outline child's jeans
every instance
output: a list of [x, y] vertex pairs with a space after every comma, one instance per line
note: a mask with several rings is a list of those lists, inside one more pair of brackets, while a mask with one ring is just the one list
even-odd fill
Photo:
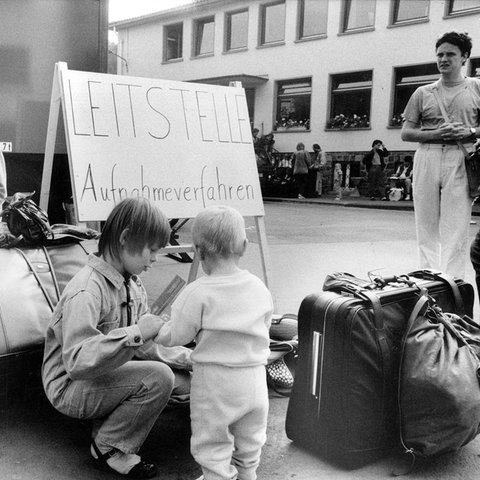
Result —
[[174, 374], [168, 366], [158, 361], [129, 361], [112, 372], [92, 379], [72, 381], [63, 394], [61, 404], [55, 406], [63, 413], [74, 418], [85, 419], [95, 419], [93, 437], [101, 450], [105, 452], [109, 449], [115, 448], [125, 453], [136, 453], [142, 445], [158, 417], [168, 401], [174, 385]]
[[261, 450], [266, 440], [266, 430], [268, 410], [268, 391], [266, 381], [266, 371], [263, 365], [251, 367], [228, 367], [217, 365], [204, 365], [194, 364], [191, 391], [191, 424], [192, 428], [191, 451], [196, 461], [201, 465], [205, 480], [225, 480], [229, 479], [253, 480], [257, 478], [256, 471], [260, 461]]

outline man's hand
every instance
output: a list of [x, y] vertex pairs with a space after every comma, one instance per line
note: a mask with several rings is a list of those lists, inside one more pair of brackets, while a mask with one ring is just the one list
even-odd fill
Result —
[[165, 321], [160, 318], [159, 316], [151, 314], [145, 314], [138, 320], [137, 324], [140, 330], [144, 340], [147, 341], [155, 337], [158, 333], [161, 327], [164, 325]]
[[447, 140], [460, 140], [466, 137], [469, 133], [469, 129], [461, 122], [450, 122], [444, 124], [439, 128], [441, 139]]

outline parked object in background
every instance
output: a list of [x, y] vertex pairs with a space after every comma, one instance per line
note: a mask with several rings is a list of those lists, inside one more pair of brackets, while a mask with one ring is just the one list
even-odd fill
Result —
[[404, 276], [378, 277], [365, 281], [344, 273], [333, 274], [326, 279], [323, 292], [310, 295], [303, 300], [299, 312], [299, 339], [298, 362], [294, 385], [289, 402], [286, 421], [286, 433], [290, 439], [325, 458], [348, 468], [355, 468], [388, 454], [399, 443], [397, 392], [400, 345], [409, 315], [415, 304], [420, 288], [426, 289], [446, 311], [472, 313], [474, 296], [473, 287], [461, 280], [455, 281], [428, 271], [420, 271]]

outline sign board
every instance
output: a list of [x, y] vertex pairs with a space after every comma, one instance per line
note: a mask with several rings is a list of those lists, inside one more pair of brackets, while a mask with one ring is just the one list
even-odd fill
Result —
[[[62, 106], [76, 217], [81, 222], [97, 222], [105, 220], [116, 203], [127, 197], [142, 196], [157, 204], [168, 218], [193, 218], [207, 206], [223, 204], [234, 207], [245, 217], [254, 216], [265, 283], [269, 287], [270, 265], [264, 219], [264, 211], [244, 89], [237, 85], [229, 87], [67, 70], [67, 63], [60, 62], [55, 65], [48, 124], [39, 206], [47, 212], [59, 115]], [[168, 253], [193, 252], [192, 245], [170, 245], [162, 249]], [[189, 274], [188, 283], [195, 279], [200, 261], [195, 254]]]
[[264, 212], [244, 89], [240, 88], [76, 71], [60, 68], [60, 91], [65, 125], [74, 198], [79, 221], [104, 221], [115, 204], [125, 197], [142, 196], [149, 198], [170, 218], [191, 218], [209, 205], [220, 204], [230, 205], [240, 211], [243, 216], [263, 216]]

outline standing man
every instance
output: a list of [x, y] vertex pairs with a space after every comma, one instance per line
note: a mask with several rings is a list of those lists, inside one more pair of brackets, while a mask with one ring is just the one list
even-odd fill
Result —
[[[456, 277], [464, 278], [471, 205], [463, 153], [457, 142], [463, 143], [468, 151], [473, 150], [473, 144], [480, 135], [479, 123], [480, 119], [480, 80], [463, 76], [462, 69], [470, 55], [472, 47], [472, 40], [467, 34], [453, 31], [442, 35], [436, 43], [437, 66], [441, 76], [438, 82], [417, 88], [407, 104], [404, 114], [405, 120], [401, 135], [403, 141], [420, 142], [414, 158], [413, 177], [413, 187], [416, 228], [420, 267], [437, 269]], [[439, 101], [443, 103], [449, 118], [445, 120], [439, 105]]]
[[385, 158], [389, 156], [389, 152], [381, 140], [374, 140], [372, 144], [372, 149], [364, 156], [363, 161], [367, 171], [368, 195], [371, 200], [375, 200], [378, 195], [382, 200], [386, 200], [385, 194], [385, 181], [384, 176], [385, 162]]

